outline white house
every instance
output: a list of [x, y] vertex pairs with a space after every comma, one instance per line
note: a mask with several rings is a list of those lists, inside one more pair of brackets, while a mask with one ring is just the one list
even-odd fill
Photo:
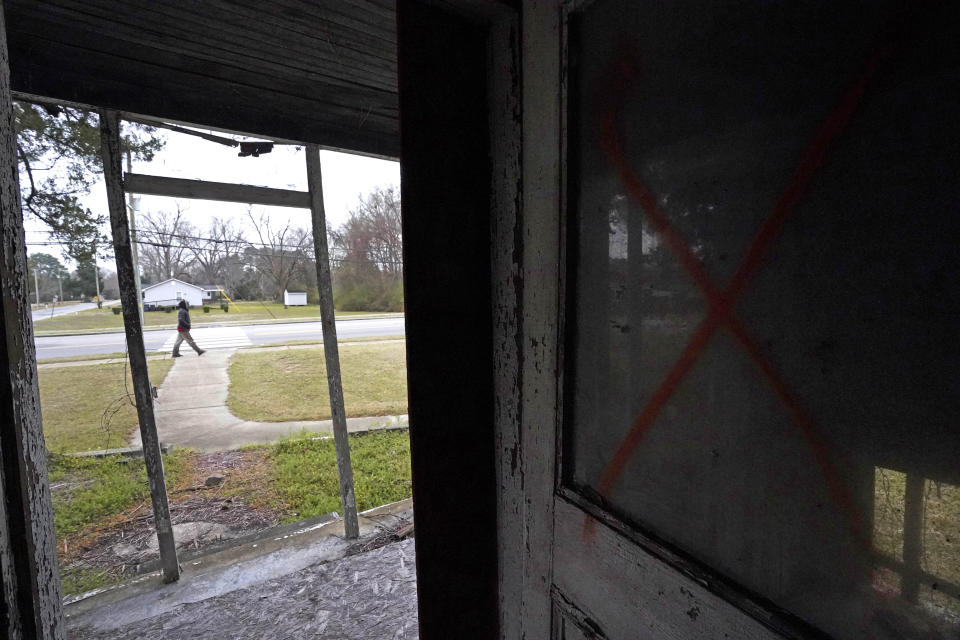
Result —
[[152, 307], [171, 306], [177, 305], [180, 300], [185, 300], [192, 306], [202, 306], [204, 299], [204, 289], [200, 286], [189, 283], [176, 279], [169, 279], [158, 283], [144, 287], [142, 291], [144, 308], [148, 309]]
[[290, 292], [284, 289], [284, 306], [307, 306], [307, 292]]

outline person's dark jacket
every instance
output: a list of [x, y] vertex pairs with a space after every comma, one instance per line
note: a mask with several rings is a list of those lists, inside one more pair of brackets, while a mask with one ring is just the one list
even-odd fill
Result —
[[178, 325], [177, 327], [178, 331], [189, 331], [191, 327], [189, 313], [186, 308], [180, 308], [178, 311]]

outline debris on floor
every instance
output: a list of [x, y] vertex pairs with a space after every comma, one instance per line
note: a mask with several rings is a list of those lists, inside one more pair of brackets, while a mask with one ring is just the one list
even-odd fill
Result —
[[163, 638], [169, 640], [205, 639], [216, 640], [327, 638], [377, 640], [418, 639], [414, 540], [405, 539], [335, 561], [314, 565], [293, 573], [197, 602], [184, 603], [165, 613], [118, 628], [99, 630], [84, 626], [70, 630], [68, 637], [74, 640], [133, 640]]
[[[251, 505], [241, 497], [224, 494], [225, 481], [231, 477], [240, 482], [255, 484], [262, 473], [262, 453], [255, 451], [229, 451], [196, 455], [190, 469], [174, 491], [170, 493], [170, 513], [178, 549], [195, 551], [273, 527], [280, 521], [280, 515], [268, 507]], [[59, 547], [62, 574], [91, 572], [107, 576], [106, 582], [114, 582], [154, 569], [159, 554], [150, 501], [146, 499], [139, 505], [92, 528]], [[51, 487], [55, 493], [70, 491], [82, 482], [69, 475]], [[215, 476], [219, 481], [209, 482]]]

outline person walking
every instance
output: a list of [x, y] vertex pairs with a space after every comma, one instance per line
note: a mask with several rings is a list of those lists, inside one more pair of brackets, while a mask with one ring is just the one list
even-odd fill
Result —
[[178, 335], [173, 348], [172, 357], [180, 357], [179, 349], [184, 339], [196, 351], [198, 356], [204, 355], [205, 350], [200, 349], [190, 334], [190, 330], [191, 326], [189, 314], [189, 305], [185, 300], [181, 300], [178, 305], [178, 325], [177, 327]]

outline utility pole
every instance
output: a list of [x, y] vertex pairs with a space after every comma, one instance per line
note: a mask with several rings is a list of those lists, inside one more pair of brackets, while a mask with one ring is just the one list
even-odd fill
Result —
[[59, 300], [62, 304], [63, 300], [62, 279], [63, 278], [58, 277], [59, 291]]
[[[135, 203], [134, 196], [128, 192], [127, 197], [127, 203], [129, 215], [129, 225], [131, 240], [131, 246], [137, 297], [137, 305], [141, 326], [144, 326], [143, 309], [143, 299], [141, 285], [141, 279], [139, 267], [138, 247], [135, 218]], [[126, 152], [126, 169], [127, 173], [132, 173], [132, 154], [129, 148]]]
[[98, 266], [97, 262], [96, 253], [94, 253], [93, 263], [94, 269], [94, 275], [96, 290], [96, 296], [98, 303], [98, 309], [101, 301], [100, 296], [100, 288], [99, 281]]
[[34, 274], [35, 284], [35, 293], [36, 303], [39, 307], [40, 301], [39, 291], [38, 278], [38, 270], [35, 265], [33, 270]]

